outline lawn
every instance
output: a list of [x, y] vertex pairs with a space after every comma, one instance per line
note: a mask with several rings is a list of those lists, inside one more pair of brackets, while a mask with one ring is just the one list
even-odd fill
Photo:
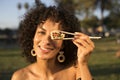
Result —
[[[89, 67], [92, 74], [95, 80], [120, 80], [120, 58], [116, 58], [115, 56], [115, 52], [116, 53], [119, 48], [120, 50], [120, 44], [117, 44], [115, 38], [104, 38], [100, 40], [94, 40], [96, 48], [95, 49], [93, 52], [89, 61]], [[8, 49], [10, 48], [4, 49], [5, 48], [0, 49], [0, 80], [10, 80], [11, 76], [15, 70], [16, 70], [25, 66], [29, 63], [25, 62], [25, 59], [21, 56], [20, 52], [21, 53], [19, 49], [14, 48]]]
[[95, 43], [96, 48], [95, 49], [92, 55], [91, 56], [89, 63], [89, 66], [91, 70], [93, 76], [95, 80], [120, 80], [120, 58], [117, 58], [115, 55], [118, 50], [119, 48], [120, 50], [120, 44], [117, 44], [115, 38], [104, 38], [100, 40], [96, 40], [94, 41]]

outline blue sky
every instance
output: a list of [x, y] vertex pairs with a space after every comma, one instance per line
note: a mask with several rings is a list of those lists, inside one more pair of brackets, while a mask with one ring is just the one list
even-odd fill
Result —
[[[11, 28], [18, 28], [18, 24], [20, 20], [20, 17], [25, 13], [25, 9], [23, 8], [20, 10], [17, 9], [17, 4], [19, 3], [23, 4], [27, 2], [32, 6], [34, 4], [34, 0], [0, 0], [0, 29]], [[49, 6], [49, 5], [53, 5], [54, 4], [53, 0], [41, 0], [42, 2]]]

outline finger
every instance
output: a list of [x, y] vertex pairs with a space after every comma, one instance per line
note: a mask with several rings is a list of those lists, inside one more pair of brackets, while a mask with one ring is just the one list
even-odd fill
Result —
[[88, 50], [88, 53], [90, 50], [90, 53], [93, 49], [93, 47], [85, 41], [80, 39], [77, 39], [74, 41], [78, 48], [83, 47], [87, 50]]
[[82, 46], [86, 48], [87, 43], [84, 41], [80, 39], [74, 39], [73, 42], [75, 42], [78, 47]]
[[76, 34], [75, 37], [75, 39], [79, 38], [77, 39], [83, 39], [84, 40], [94, 48], [95, 47], [93, 41], [89, 38], [90, 37], [82, 33], [78, 32], [74, 33]]
[[[85, 46], [85, 48], [82, 43], [82, 45], [79, 43], [75, 41], [74, 43], [77, 47], [78, 45], [78, 51], [79, 51], [77, 55], [79, 56], [82, 55], [80, 56], [85, 56], [91, 54], [92, 50], [92, 48], [90, 46], [89, 48]], [[80, 52], [80, 53], [79, 54], [79, 52]]]
[[79, 48], [82, 46], [82, 47], [87, 48], [85, 49], [89, 52], [92, 52], [94, 48], [91, 44], [87, 44], [90, 43], [85, 40], [81, 39], [76, 38], [78, 39], [74, 39], [74, 41], [73, 41], [75, 45]]
[[94, 43], [90, 38], [86, 38], [85, 40], [88, 44], [94, 48], [95, 47]]

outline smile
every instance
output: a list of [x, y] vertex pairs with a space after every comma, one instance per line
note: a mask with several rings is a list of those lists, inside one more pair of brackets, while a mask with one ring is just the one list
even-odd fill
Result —
[[47, 48], [40, 46], [39, 47], [41, 52], [46, 53], [47, 53], [53, 50], [53, 48]]

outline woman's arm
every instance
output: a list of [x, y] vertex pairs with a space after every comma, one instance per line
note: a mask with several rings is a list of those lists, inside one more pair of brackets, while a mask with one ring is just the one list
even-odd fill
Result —
[[76, 80], [92, 80], [92, 76], [90, 72], [87, 64], [78, 64], [78, 66], [76, 70]]
[[90, 40], [89, 36], [86, 35], [78, 32], [74, 33], [76, 34], [74, 39], [73, 42], [78, 48], [77, 53], [78, 58], [77, 67], [77, 72], [76, 70], [77, 77], [76, 75], [77, 79], [78, 79], [80, 75], [81, 79], [82, 80], [92, 80], [92, 77], [88, 67], [88, 60], [92, 51], [93, 51], [94, 47], [94, 43]]

